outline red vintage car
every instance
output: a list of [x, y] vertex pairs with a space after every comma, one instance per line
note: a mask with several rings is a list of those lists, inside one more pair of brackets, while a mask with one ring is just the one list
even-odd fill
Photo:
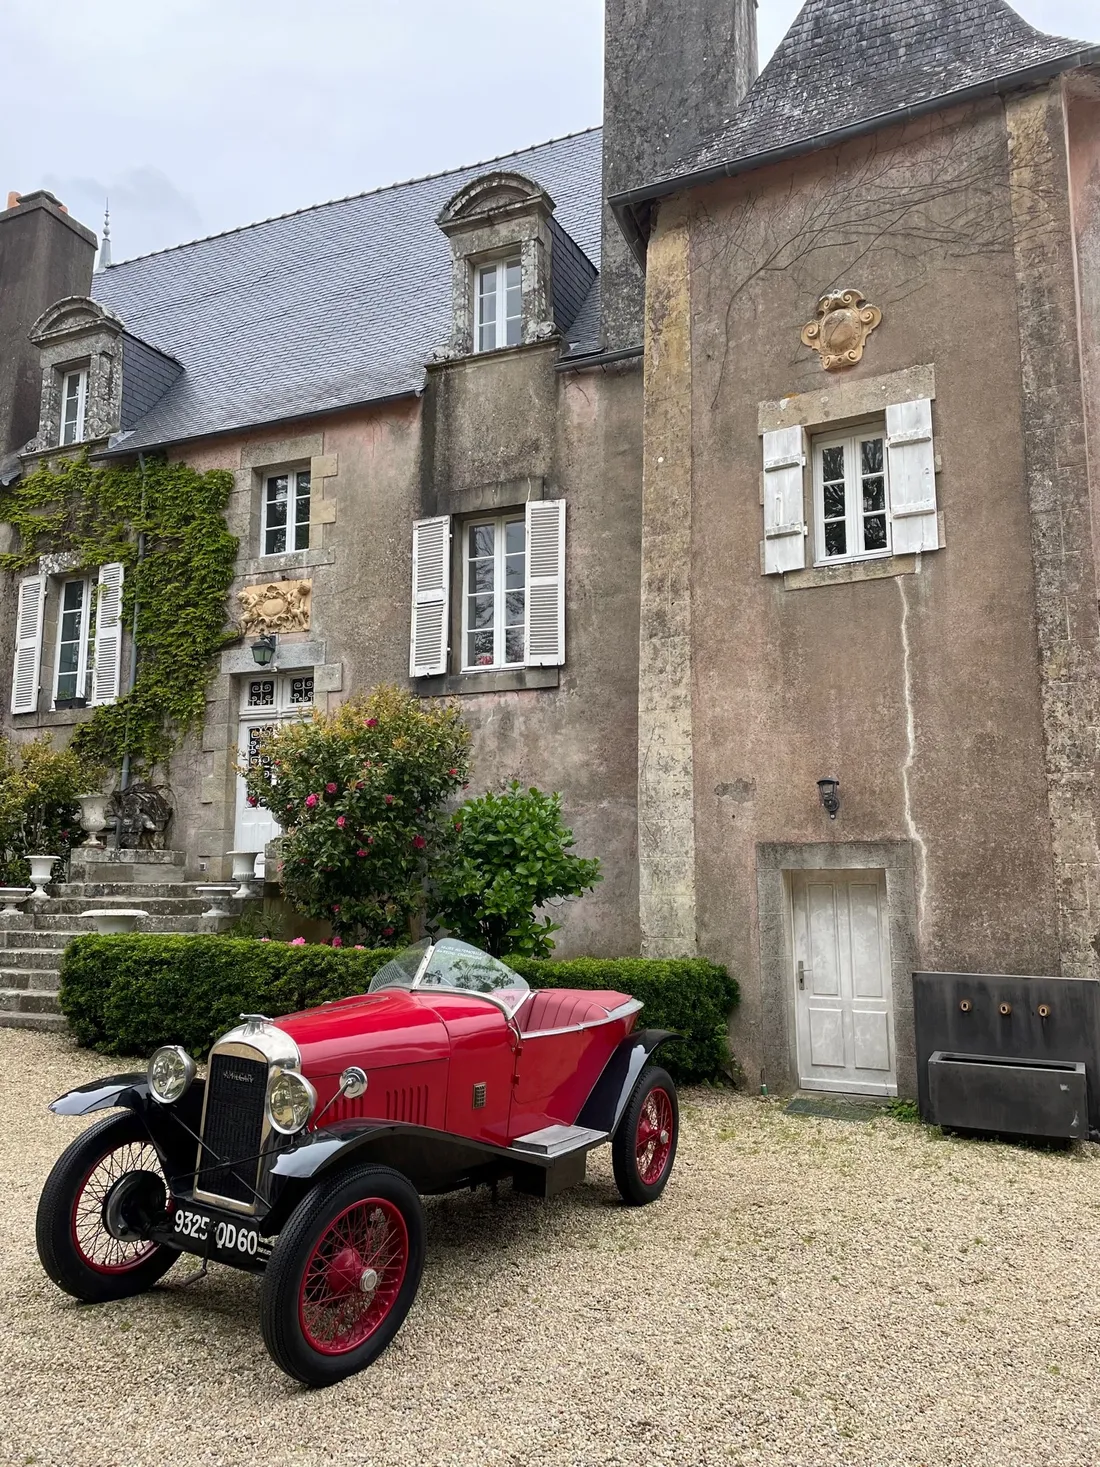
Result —
[[641, 1003], [622, 993], [562, 989], [534, 991], [505, 964], [456, 939], [415, 944], [383, 966], [365, 994], [274, 1020], [254, 1014], [212, 1045], [205, 1081], [182, 1047], [157, 1049], [145, 1074], [119, 1075], [75, 1089], [52, 1103], [52, 1111], [75, 1116], [118, 1107], [123, 1111], [89, 1127], [59, 1158], [43, 1189], [37, 1216], [37, 1246], [45, 1270], [63, 1290], [92, 1303], [138, 1294], [154, 1285], [183, 1251], [263, 1274], [261, 1322], [268, 1351], [285, 1372], [310, 1385], [330, 1384], [372, 1363], [395, 1335], [414, 1301], [423, 1267], [425, 1230], [421, 1196], [510, 1179], [516, 1190], [546, 1198], [584, 1179], [588, 1151], [610, 1141], [615, 1181], [626, 1204], [646, 1204], [661, 1196], [673, 1166], [678, 1136], [678, 1098], [670, 1076], [650, 1062], [669, 1032], [635, 1028]]

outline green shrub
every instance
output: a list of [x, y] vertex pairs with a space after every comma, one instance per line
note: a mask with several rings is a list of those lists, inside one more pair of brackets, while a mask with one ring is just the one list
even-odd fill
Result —
[[550, 936], [561, 926], [548, 918], [536, 922], [535, 909], [554, 898], [579, 896], [601, 879], [599, 861], [572, 855], [573, 834], [561, 819], [561, 797], [514, 783], [507, 790], [467, 800], [450, 818], [450, 834], [433, 874], [428, 907], [436, 922], [451, 934], [502, 958], [506, 954], [548, 958], [554, 947]]
[[11, 885], [25, 884], [30, 870], [26, 858], [30, 854], [54, 854], [63, 860], [70, 847], [82, 838], [77, 795], [93, 785], [98, 773], [84, 763], [72, 749], [54, 749], [48, 734], [27, 742], [16, 745], [0, 737], [0, 882]]
[[247, 800], [269, 808], [285, 831], [281, 849], [283, 890], [294, 908], [312, 919], [328, 921], [342, 942], [405, 944], [410, 920], [423, 904], [423, 881], [436, 852], [443, 826], [436, 811], [464, 783], [470, 736], [455, 706], [423, 700], [393, 686], [381, 686], [365, 697], [350, 698], [331, 714], [315, 711], [311, 719], [282, 724], [262, 740], [262, 761], [246, 773]]
[[[324, 945], [296, 945], [212, 936], [129, 935], [77, 937], [66, 949], [61, 972], [61, 1006], [78, 1041], [109, 1054], [146, 1055], [161, 1043], [179, 1043], [201, 1058], [216, 1037], [236, 1025], [242, 1012], [259, 1012], [274, 1017], [366, 990], [377, 969], [392, 955], [391, 950], [336, 950]], [[704, 960], [594, 959], [551, 961], [515, 958], [512, 965], [534, 988], [571, 987], [615, 990], [631, 994], [646, 1004], [640, 1019], [644, 1026], [682, 1031], [686, 1037], [662, 1050], [662, 1060], [679, 1080], [697, 1081], [715, 1077], [727, 1067], [726, 1024], [739, 995], [736, 983], [723, 969]]]

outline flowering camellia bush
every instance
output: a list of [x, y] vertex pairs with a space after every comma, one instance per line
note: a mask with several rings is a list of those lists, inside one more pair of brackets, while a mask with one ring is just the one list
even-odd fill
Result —
[[437, 813], [445, 800], [466, 783], [470, 735], [454, 705], [423, 701], [393, 686], [381, 686], [367, 696], [352, 698], [331, 715], [315, 711], [311, 720], [282, 725], [265, 737], [260, 750], [265, 763], [246, 771], [248, 801], [269, 808], [284, 829], [282, 882], [287, 897], [302, 914], [331, 923], [337, 947], [353, 939], [381, 945], [399, 945], [406, 939], [410, 918], [421, 907], [424, 877], [436, 856], [447, 825]]
[[445, 855], [434, 872], [430, 906], [436, 924], [497, 956], [548, 957], [554, 945], [550, 935], [561, 927], [548, 918], [538, 921], [534, 909], [551, 900], [579, 896], [601, 879], [599, 860], [572, 855], [573, 833], [562, 821], [560, 796], [522, 787], [515, 781], [506, 791], [469, 799], [453, 814]]

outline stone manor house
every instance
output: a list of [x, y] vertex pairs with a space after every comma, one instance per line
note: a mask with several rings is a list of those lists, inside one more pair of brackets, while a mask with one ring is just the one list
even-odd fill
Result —
[[[266, 726], [387, 680], [458, 699], [474, 735], [475, 790], [512, 776], [563, 792], [580, 853], [601, 857], [606, 880], [567, 912], [562, 953], [705, 955], [729, 965], [744, 990], [732, 1041], [747, 1082], [888, 1094], [915, 1088], [910, 974], [916, 969], [1100, 975], [1097, 743], [1100, 704], [1100, 48], [1035, 32], [1001, 0], [808, 0], [769, 65], [757, 76], [755, 0], [607, 0], [605, 125], [468, 168], [374, 191], [96, 270], [96, 238], [44, 191], [13, 196], [0, 218], [0, 471], [6, 480], [79, 448], [98, 461], [159, 454], [234, 473], [229, 525], [241, 544], [230, 607], [242, 635], [211, 671], [205, 727], [173, 760], [174, 830], [192, 880], [224, 875], [227, 851], [264, 848], [275, 827], [243, 801], [236, 767]], [[131, 647], [108, 594], [89, 638], [93, 583], [51, 562], [2, 586], [0, 644], [12, 661], [6, 731], [65, 739], [87, 709], [125, 690]], [[262, 632], [276, 637], [274, 664], [258, 668], [251, 645]]]

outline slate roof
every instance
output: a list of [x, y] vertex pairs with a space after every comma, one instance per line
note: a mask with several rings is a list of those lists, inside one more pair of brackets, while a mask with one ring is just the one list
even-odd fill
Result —
[[727, 122], [692, 148], [667, 175], [617, 198], [618, 207], [675, 191], [672, 186], [709, 173], [736, 172], [768, 161], [770, 157], [824, 145], [832, 135], [915, 108], [928, 109], [937, 101], [1048, 64], [1071, 60], [1090, 50], [1083, 43], [1039, 33], [1016, 14], [1004, 0], [807, 0], [770, 61]]
[[[452, 323], [450, 244], [434, 222], [441, 208], [462, 185], [506, 160], [494, 160], [329, 203], [119, 264], [94, 276], [93, 297], [120, 317], [129, 331], [178, 360], [185, 370], [117, 446], [126, 452], [414, 392], [423, 386], [425, 359], [450, 338]], [[595, 128], [506, 156], [507, 166], [541, 184], [556, 202], [556, 220], [598, 269], [601, 232], [601, 129]], [[591, 313], [583, 309], [568, 338], [577, 341], [579, 327], [591, 331]], [[595, 338], [582, 344], [594, 351], [598, 345], [598, 314]]]

